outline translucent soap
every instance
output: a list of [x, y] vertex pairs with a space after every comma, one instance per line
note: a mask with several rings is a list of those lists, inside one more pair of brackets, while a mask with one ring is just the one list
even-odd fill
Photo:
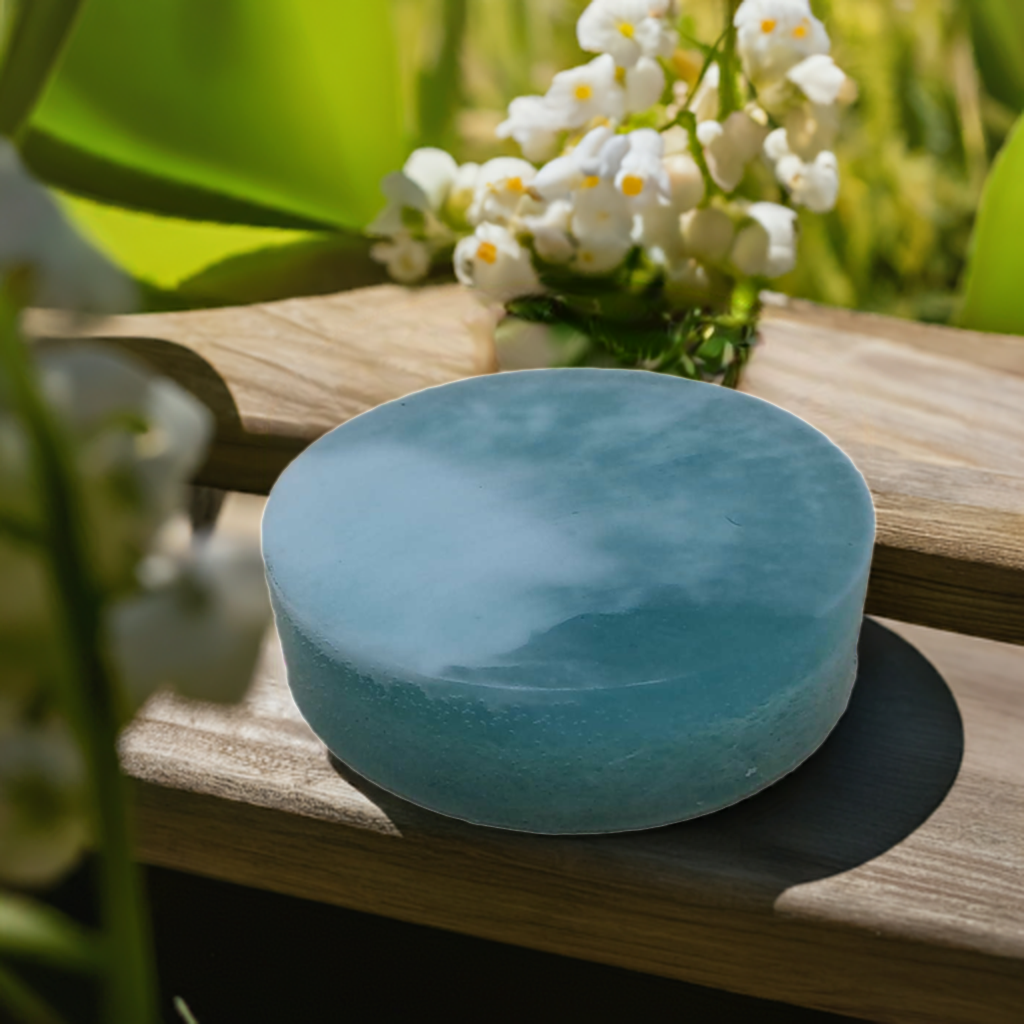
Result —
[[496, 374], [426, 390], [367, 412], [317, 441], [286, 470], [272, 492], [263, 521], [264, 557], [292, 693], [306, 720], [337, 758], [380, 787], [434, 811], [484, 825], [546, 833], [589, 833], [640, 829], [703, 815], [747, 797], [794, 769], [821, 744], [848, 705], [874, 538], [874, 512], [864, 480], [844, 453], [810, 425], [769, 403], [719, 387], [638, 371], [562, 369]]

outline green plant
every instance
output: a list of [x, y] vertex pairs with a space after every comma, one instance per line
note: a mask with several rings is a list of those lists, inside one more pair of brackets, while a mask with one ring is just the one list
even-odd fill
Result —
[[132, 284], [70, 229], [49, 193], [26, 174], [10, 138], [20, 140], [68, 37], [79, 4], [56, 1], [17, 7], [9, 38], [21, 48], [8, 54], [0, 78], [0, 209], [0, 882], [23, 888], [46, 883], [70, 868], [89, 841], [97, 851], [101, 930], [93, 934], [21, 895], [0, 890], [0, 1005], [7, 1016], [39, 1024], [53, 1024], [59, 1017], [19, 976], [11, 962], [31, 960], [97, 975], [104, 989], [104, 1019], [112, 1024], [148, 1024], [157, 1020], [155, 977], [144, 900], [132, 852], [129, 802], [117, 755], [117, 734], [149, 694], [164, 684], [205, 699], [238, 700], [249, 681], [269, 614], [258, 552], [228, 549], [213, 541], [189, 547], [177, 539], [185, 485], [201, 461], [213, 427], [210, 412], [172, 382], [154, 378], [124, 358], [83, 345], [41, 352], [24, 343], [21, 313], [36, 303], [84, 314], [122, 308], [133, 296]]

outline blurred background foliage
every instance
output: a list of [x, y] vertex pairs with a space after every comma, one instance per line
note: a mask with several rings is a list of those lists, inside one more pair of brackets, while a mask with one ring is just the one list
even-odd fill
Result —
[[[148, 0], [145, 4], [88, 0], [60, 70], [22, 143], [29, 165], [62, 193], [75, 218], [92, 239], [146, 283], [152, 308], [239, 302], [314, 292], [381, 279], [357, 233], [380, 206], [378, 183], [416, 144], [442, 144], [462, 159], [482, 159], [503, 151], [492, 132], [512, 96], [545, 90], [556, 70], [584, 61], [575, 43], [574, 24], [587, 0], [399, 0], [370, 4], [348, 0]], [[835, 58], [859, 84], [860, 98], [847, 116], [838, 151], [844, 178], [839, 206], [830, 216], [804, 216], [801, 263], [780, 289], [821, 302], [937, 322], [957, 322], [1024, 333], [1017, 283], [1024, 265], [1017, 240], [1024, 235], [1024, 132], [993, 176], [991, 170], [1024, 104], [1024, 3], [1016, 0], [812, 0], [833, 37]], [[722, 0], [685, 0], [689, 31], [703, 40], [714, 39], [722, 27]], [[974, 240], [974, 266], [968, 271], [973, 225], [987, 183], [991, 199]]]

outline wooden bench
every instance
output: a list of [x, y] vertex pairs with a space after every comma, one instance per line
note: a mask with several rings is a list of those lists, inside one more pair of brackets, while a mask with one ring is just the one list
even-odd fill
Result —
[[[769, 310], [745, 387], [817, 424], [848, 450], [871, 484], [880, 520], [868, 611], [913, 625], [867, 626], [861, 655], [878, 669], [824, 749], [791, 778], [739, 807], [689, 824], [633, 835], [577, 839], [536, 838], [465, 826], [407, 806], [333, 764], [291, 704], [277, 642], [271, 638], [252, 693], [238, 709], [214, 709], [162, 696], [152, 701], [123, 742], [125, 767], [139, 782], [140, 857], [149, 862], [465, 933], [879, 1021], [1017, 1024], [1024, 1002], [1024, 658], [1024, 640], [1024, 342], [780, 303]], [[467, 297], [451, 285], [409, 291], [386, 286], [249, 308], [123, 318], [96, 330], [130, 347], [204, 397], [218, 415], [218, 438], [200, 482], [225, 489], [264, 494], [287, 461], [324, 431], [366, 408], [424, 386], [495, 369], [495, 358]], [[220, 529], [256, 530], [259, 499], [232, 498]]]

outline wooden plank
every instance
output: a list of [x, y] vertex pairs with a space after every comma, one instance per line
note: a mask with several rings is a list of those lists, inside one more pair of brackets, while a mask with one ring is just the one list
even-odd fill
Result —
[[[943, 343], [958, 332], [892, 320], [811, 308], [767, 317], [762, 327], [763, 345], [751, 362], [743, 389], [791, 410], [824, 431], [850, 454], [870, 484], [878, 516], [878, 536], [868, 604], [870, 613], [1015, 643], [1024, 643], [1024, 377], [1006, 372], [1020, 339], [995, 339], [1007, 344], [992, 357], [998, 369], [924, 349], [929, 336]], [[869, 334], [857, 329], [866, 318]], [[913, 342], [899, 341], [905, 330]]]
[[[793, 411], [826, 432], [850, 453], [868, 479], [878, 508], [879, 536], [869, 602], [871, 613], [1015, 643], [1024, 643], [1024, 340], [976, 334], [800, 304], [775, 304], [762, 323], [763, 343], [749, 366], [745, 389]], [[411, 290], [388, 285], [334, 295], [239, 308], [118, 318], [93, 330], [140, 353], [207, 401], [218, 415], [218, 440], [198, 482], [224, 488], [265, 493], [282, 469], [306, 444], [354, 414], [413, 390], [497, 368], [484, 312], [464, 290], [448, 285]]]
[[227, 711], [161, 696], [151, 702], [123, 742], [125, 768], [137, 779], [141, 857], [149, 862], [455, 931], [791, 1003], [899, 1024], [1016, 1024], [1024, 999], [1024, 760], [1024, 649], [907, 626], [895, 627], [931, 657], [938, 672], [897, 635], [871, 624], [862, 647], [863, 672], [850, 710], [824, 748], [788, 779], [743, 805], [697, 821], [645, 833], [566, 839], [519, 835], [465, 825], [424, 812], [378, 790], [333, 761], [300, 718], [287, 690], [279, 647], [271, 642], [246, 704]]
[[765, 293], [766, 300], [763, 323], [794, 322], [819, 327], [829, 332], [834, 331], [878, 338], [912, 346], [935, 355], [942, 355], [979, 366], [1024, 376], [1024, 337], [1002, 335], [923, 323], [876, 314], [858, 312], [795, 299], [776, 293]]
[[[118, 344], [185, 386], [204, 401], [215, 413], [218, 432], [209, 458], [196, 482], [222, 489], [266, 493], [285, 466], [312, 441], [345, 420], [379, 404], [420, 389], [497, 369], [495, 352], [486, 328], [490, 323], [479, 304], [451, 303], [453, 289], [408, 289], [387, 285], [332, 295], [242, 307], [117, 317], [89, 325], [84, 333]], [[34, 328], [42, 335], [60, 331], [59, 322], [38, 313]]]

